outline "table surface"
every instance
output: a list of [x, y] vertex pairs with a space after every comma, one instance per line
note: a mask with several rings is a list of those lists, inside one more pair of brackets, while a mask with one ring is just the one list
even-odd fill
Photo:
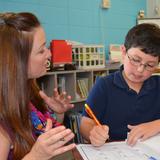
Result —
[[76, 158], [73, 160], [83, 160], [83, 159], [78, 150], [75, 148], [76, 149], [72, 150], [73, 157]]
[[66, 152], [62, 154], [50, 159], [51, 160], [83, 160], [83, 159], [77, 149], [76, 148], [71, 151]]

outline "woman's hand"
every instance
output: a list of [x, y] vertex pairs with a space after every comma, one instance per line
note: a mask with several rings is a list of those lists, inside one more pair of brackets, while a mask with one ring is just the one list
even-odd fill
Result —
[[43, 91], [40, 91], [39, 93], [41, 97], [48, 106], [55, 112], [61, 114], [74, 107], [73, 103], [72, 105], [71, 102], [71, 96], [67, 95], [66, 92], [64, 92], [60, 94], [58, 92], [56, 88], [55, 87], [53, 94], [53, 96], [52, 97], [48, 97]]
[[91, 129], [89, 138], [92, 145], [97, 146], [102, 146], [106, 141], [109, 137], [108, 133], [109, 129], [108, 126], [104, 125], [100, 126], [95, 125], [97, 126], [94, 126], [92, 130]]
[[52, 128], [52, 122], [53, 121], [49, 120], [47, 122], [46, 128], [44, 133], [40, 135], [35, 143], [32, 148], [30, 152], [25, 156], [23, 160], [35, 160], [33, 159], [40, 160], [47, 160], [57, 155], [61, 154], [74, 148], [75, 146], [75, 144], [71, 144], [64, 146], [65, 144], [71, 140], [74, 136], [70, 129], [66, 129], [64, 126], [60, 126], [55, 128]]
[[155, 135], [160, 132], [160, 120], [156, 120], [151, 122], [145, 123], [143, 123], [138, 125], [132, 126], [134, 125], [128, 125], [128, 127], [130, 130], [129, 135], [128, 133], [127, 143], [132, 146], [135, 145], [138, 140], [143, 141]]

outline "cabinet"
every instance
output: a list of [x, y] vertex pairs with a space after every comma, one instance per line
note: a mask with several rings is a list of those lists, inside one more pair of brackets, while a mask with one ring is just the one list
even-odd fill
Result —
[[48, 73], [39, 80], [41, 88], [48, 96], [52, 96], [54, 88], [58, 88], [59, 92], [61, 92], [65, 91], [70, 95], [72, 96], [72, 101], [75, 105], [74, 109], [70, 111], [66, 112], [63, 123], [66, 127], [71, 129], [75, 135], [73, 142], [78, 143], [84, 143], [84, 140], [80, 134], [79, 129], [80, 122], [81, 118], [81, 114], [78, 112], [81, 112], [85, 101], [87, 97], [89, 92], [93, 86], [96, 80], [99, 76], [103, 76], [107, 75], [111, 72], [113, 72], [118, 69], [119, 69], [120, 65], [120, 63], [114, 63], [116, 64], [111, 64], [106, 66], [105, 68], [89, 69], [83, 70], [61, 71], [48, 72]]
[[63, 71], [59, 71], [49, 72], [44, 76], [40, 79], [40, 84], [41, 88], [48, 96], [52, 96], [54, 87], [55, 88], [59, 88], [58, 89], [60, 92], [65, 91], [72, 97], [72, 103], [75, 103], [75, 106], [79, 104], [78, 103], [84, 102], [88, 95], [88, 94], [92, 87], [95, 81], [98, 76], [108, 75], [109, 73], [119, 69], [120, 65], [119, 63], [114, 63], [116, 64], [110, 64], [108, 65], [104, 68], [81, 70]]
[[147, 11], [147, 18], [160, 18], [160, 0], [149, 0], [145, 1], [147, 2], [147, 7], [146, 5], [147, 9], [146, 7]]

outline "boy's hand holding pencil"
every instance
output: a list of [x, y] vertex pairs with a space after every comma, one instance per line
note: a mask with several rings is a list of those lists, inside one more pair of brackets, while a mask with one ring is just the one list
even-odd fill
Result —
[[85, 105], [85, 110], [90, 117], [92, 119], [93, 119], [96, 124], [92, 129], [90, 132], [90, 134], [89, 138], [92, 145], [97, 146], [102, 146], [106, 141], [109, 137], [108, 133], [109, 131], [109, 127], [106, 125], [104, 125], [100, 124], [100, 123], [89, 106], [86, 103]]

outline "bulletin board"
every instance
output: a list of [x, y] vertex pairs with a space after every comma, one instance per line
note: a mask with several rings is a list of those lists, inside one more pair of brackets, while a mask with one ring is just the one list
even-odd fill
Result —
[[160, 18], [145, 18], [143, 19], [139, 19], [137, 20], [137, 24], [146, 23], [152, 23], [156, 24], [160, 26]]

